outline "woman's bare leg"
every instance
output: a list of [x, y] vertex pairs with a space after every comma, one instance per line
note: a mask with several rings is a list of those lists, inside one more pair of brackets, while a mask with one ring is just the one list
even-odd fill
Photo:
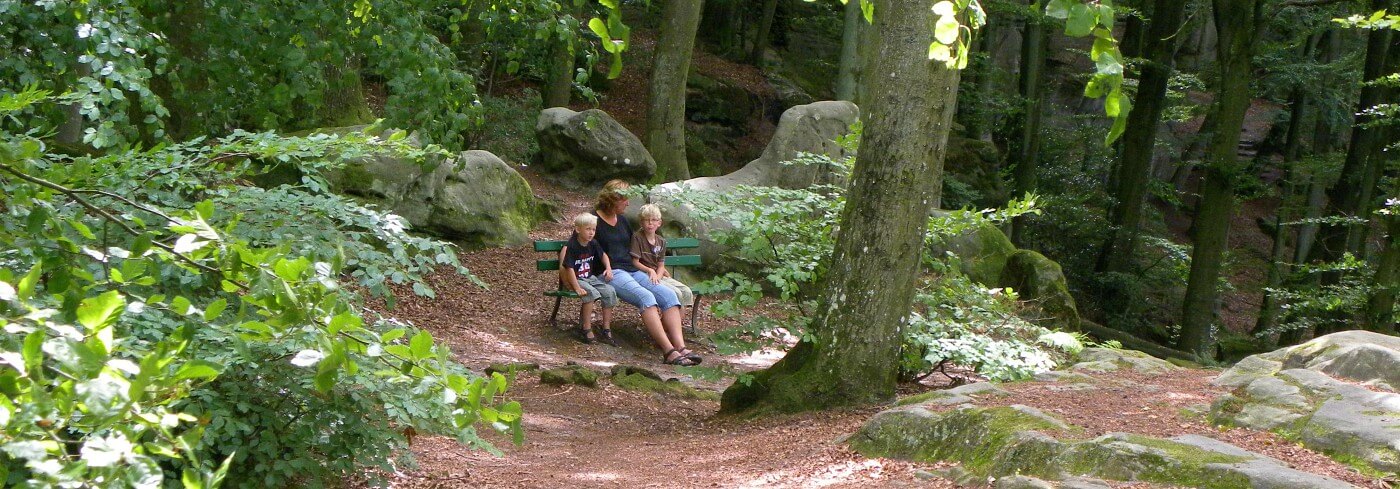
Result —
[[683, 334], [681, 307], [672, 307], [661, 313], [661, 322], [671, 345], [678, 350], [686, 350]]
[[663, 327], [663, 322], [661, 314], [657, 312], [657, 307], [653, 306], [642, 311], [641, 315], [644, 326], [656, 345], [664, 352], [670, 352], [675, 348], [670, 341], [666, 332]]

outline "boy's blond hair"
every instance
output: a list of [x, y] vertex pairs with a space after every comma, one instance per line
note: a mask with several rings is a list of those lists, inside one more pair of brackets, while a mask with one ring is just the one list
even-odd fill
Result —
[[576, 229], [581, 229], [596, 228], [598, 217], [589, 213], [579, 213], [574, 219], [574, 225]]
[[655, 219], [659, 220], [663, 217], [659, 206], [655, 204], [646, 204], [641, 207], [639, 214], [642, 219]]

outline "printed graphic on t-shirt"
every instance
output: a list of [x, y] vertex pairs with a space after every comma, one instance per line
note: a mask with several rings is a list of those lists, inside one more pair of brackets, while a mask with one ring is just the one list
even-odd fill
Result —
[[591, 269], [591, 264], [594, 258], [591, 254], [590, 255], [582, 256], [579, 259], [575, 260], [573, 269], [575, 270], [577, 278], [584, 279], [592, 276]]

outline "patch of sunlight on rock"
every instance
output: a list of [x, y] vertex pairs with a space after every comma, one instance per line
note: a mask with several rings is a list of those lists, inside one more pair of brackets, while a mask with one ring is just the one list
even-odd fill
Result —
[[760, 351], [738, 359], [736, 362], [742, 365], [760, 367], [768, 367], [780, 360], [785, 354], [785, 352], [779, 351]]
[[585, 361], [586, 364], [603, 368], [610, 368], [618, 364], [616, 362], [602, 361]]

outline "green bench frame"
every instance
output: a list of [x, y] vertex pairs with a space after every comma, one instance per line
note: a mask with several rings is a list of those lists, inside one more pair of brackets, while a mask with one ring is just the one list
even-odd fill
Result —
[[[550, 325], [558, 326], [557, 317], [562, 299], [567, 298], [578, 299], [579, 295], [572, 291], [565, 289], [565, 285], [561, 279], [556, 290], [543, 292], [545, 296], [556, 298], [550, 320]], [[670, 267], [690, 267], [702, 265], [701, 255], [672, 255], [665, 256], [665, 266]], [[677, 250], [690, 250], [698, 248], [701, 242], [696, 238], [666, 238], [668, 253]], [[567, 242], [562, 240], [539, 240], [533, 242], [535, 252], [551, 252], [556, 258]], [[690, 313], [690, 326], [692, 335], [698, 334], [696, 320], [701, 301], [701, 294], [694, 293], [695, 300]], [[558, 271], [560, 267], [560, 260], [555, 258], [537, 260], [537, 271]]]

